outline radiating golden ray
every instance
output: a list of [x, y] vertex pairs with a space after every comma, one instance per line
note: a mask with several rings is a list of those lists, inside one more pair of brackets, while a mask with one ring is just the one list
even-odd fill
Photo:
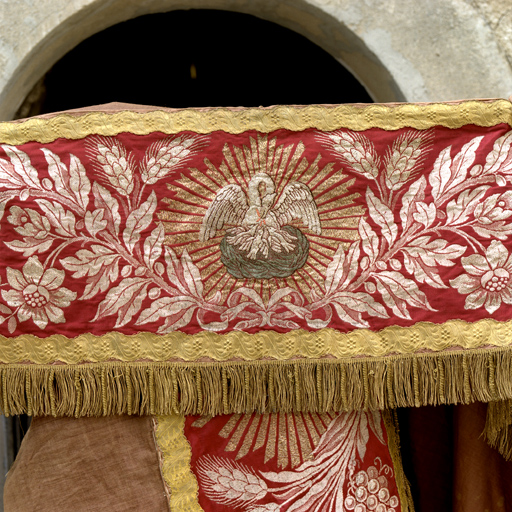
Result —
[[323, 265], [327, 265], [327, 267], [332, 260], [332, 256], [327, 255], [324, 251], [319, 251], [319, 250], [315, 248], [310, 246], [310, 255], [314, 255], [316, 258], [320, 259]]
[[238, 446], [247, 427], [250, 420], [251, 420], [252, 416], [248, 414], [244, 414], [241, 419], [236, 428], [236, 429], [226, 445], [225, 451], [235, 451]]
[[327, 231], [332, 230], [336, 230], [353, 229], [357, 229], [359, 222], [360, 217], [347, 217], [342, 219], [342, 221], [338, 223], [334, 223], [332, 220], [330, 225], [326, 223], [322, 225], [322, 229]]
[[277, 180], [280, 162], [281, 161], [284, 147], [283, 145], [279, 145], [276, 149], [274, 159], [272, 165], [272, 172], [271, 177], [273, 178], [274, 182]]
[[171, 208], [176, 209], [182, 211], [189, 211], [193, 214], [196, 213], [202, 216], [206, 213], [207, 207], [203, 205], [198, 205], [194, 203], [194, 204], [181, 200], [181, 198], [175, 196], [172, 198], [164, 198], [163, 201], [167, 203]]
[[317, 276], [312, 275], [312, 273], [308, 267], [307, 263], [301, 270], [302, 270], [302, 275], [306, 282], [316, 289], [322, 294], [324, 290], [323, 287], [320, 283]]
[[238, 183], [242, 183], [246, 187], [248, 187], [248, 182], [245, 177], [243, 172], [241, 172], [237, 165], [227, 143], [223, 148], [223, 154], [227, 164], [230, 173]]
[[229, 183], [228, 178], [207, 159], [205, 159], [204, 162], [208, 169], [208, 172], [211, 173], [212, 178], [219, 182], [220, 189], [221, 188], [225, 186]]
[[190, 176], [196, 180], [201, 182], [207, 188], [212, 190], [216, 193], [217, 190], [222, 187], [221, 183], [217, 182], [214, 177], [219, 177], [217, 171], [215, 173], [209, 172], [207, 173], [199, 171], [197, 168], [190, 168], [189, 171]]
[[289, 450], [288, 448], [290, 463], [292, 467], [296, 467], [300, 464], [301, 460], [299, 449], [297, 441], [297, 433], [295, 429], [294, 416], [293, 414], [287, 414], [286, 417], [288, 429], [288, 436]]
[[[292, 153], [293, 146], [289, 145], [284, 147], [282, 153], [278, 168], [276, 172], [276, 180], [282, 177], [285, 172], [288, 165], [292, 165], [293, 159], [289, 162], [291, 151]], [[279, 186], [276, 182], [276, 190], [279, 190]]]
[[264, 463], [266, 463], [270, 460], [274, 458], [276, 453], [277, 428], [277, 414], [270, 414], [270, 423], [269, 427], [268, 432], [267, 442], [265, 450], [265, 456]]
[[309, 240], [310, 248], [313, 247], [320, 251], [321, 251], [328, 255], [330, 253], [334, 254], [336, 251], [336, 247], [329, 245], [323, 243], [318, 241], [313, 240]]
[[200, 269], [203, 273], [208, 270], [208, 273], [204, 281], [207, 282], [224, 267], [222, 264], [218, 264], [218, 260], [213, 262], [205, 267]]
[[282, 283], [279, 287], [275, 279], [269, 279], [267, 282], [267, 287], [269, 295], [269, 299], [282, 285]]
[[262, 135], [258, 137], [257, 145], [258, 147], [259, 166], [260, 172], [266, 172], [267, 168], [268, 146], [268, 135]]
[[222, 292], [229, 281], [230, 276], [224, 267], [223, 273], [218, 274], [218, 280], [211, 279], [208, 288], [205, 287], [204, 295], [206, 299], [213, 297], [217, 291], [221, 292], [223, 299], [226, 294]]
[[314, 447], [311, 442], [308, 436], [308, 427], [304, 419], [304, 415], [305, 414], [301, 413], [294, 416], [296, 424], [296, 428], [298, 433], [298, 437], [300, 445], [300, 451], [302, 455], [302, 459], [304, 460], [308, 459]]
[[335, 163], [329, 162], [323, 168], [319, 168], [316, 174], [311, 177], [306, 183], [310, 189], [314, 189], [316, 185], [320, 182], [321, 182], [324, 177], [332, 172]]
[[348, 182], [346, 178], [342, 175], [340, 180], [340, 175], [333, 175], [327, 179], [318, 186], [313, 193], [314, 198], [316, 203], [320, 201], [328, 194], [335, 192], [338, 197], [346, 194], [349, 189], [345, 186]]
[[243, 149], [243, 151], [245, 159], [245, 161], [249, 171], [249, 173], [251, 176], [255, 174], [257, 172], [257, 168], [255, 168], [254, 162], [252, 158], [251, 150], [246, 146], [244, 144]]
[[[280, 178], [279, 182], [276, 187], [277, 191], [281, 189], [282, 184], [287, 182], [289, 175], [293, 173], [305, 150], [305, 147], [302, 141], [300, 141], [295, 148], [291, 157], [288, 162], [285, 162], [284, 168], [280, 174]], [[285, 150], [289, 148], [292, 150], [293, 146], [288, 146]]]
[[257, 429], [260, 423], [259, 415], [255, 414], [251, 416], [253, 418], [248, 431], [246, 435], [244, 436], [242, 444], [235, 458], [236, 461], [248, 454], [253, 443]]
[[266, 413], [261, 415], [262, 416], [259, 430], [257, 436], [256, 441], [253, 448], [253, 452], [259, 449], [265, 445], [267, 437], [269, 422], [270, 418], [270, 414]]
[[317, 414], [313, 414], [312, 417], [313, 421], [318, 432], [321, 437], [324, 433], [326, 429], [326, 425], [325, 424], [322, 420], [321, 415]]
[[320, 153], [317, 156], [310, 166], [306, 169], [297, 177], [297, 181], [301, 181], [302, 179], [306, 173], [309, 175], [313, 175], [319, 171], [319, 163], [322, 157]]
[[358, 218], [365, 214], [365, 208], [361, 206], [341, 206], [337, 208], [332, 210], [319, 211], [319, 215], [322, 225], [324, 221], [331, 220], [340, 220], [345, 218], [354, 217]]
[[192, 204], [195, 204], [199, 206], [202, 204], [209, 205], [210, 201], [209, 197], [202, 196], [194, 190], [190, 189], [186, 186], [185, 186], [178, 182], [175, 182], [176, 187], [180, 188], [179, 197], [180, 198], [176, 200], [181, 200], [186, 201]]
[[233, 149], [235, 155], [241, 172], [243, 176], [247, 175], [250, 179], [252, 177], [251, 173], [250, 173], [246, 163], [243, 151], [241, 148], [235, 146], [231, 149]]
[[311, 258], [317, 264], [321, 266], [319, 267], [324, 269], [328, 267], [329, 263], [323, 261], [319, 259], [316, 255], [312, 254], [312, 251], [310, 251], [308, 258]]
[[242, 415], [243, 414], [233, 414], [229, 419], [228, 421], [219, 433], [220, 436], [227, 439], [235, 427]]
[[195, 420], [191, 425], [193, 427], [197, 428], [201, 428], [209, 422], [212, 418], [212, 416], [201, 416]]
[[213, 190], [200, 180], [192, 175], [190, 176], [183, 175], [179, 180], [176, 180], [176, 182], [188, 188], [198, 194], [201, 198], [205, 198], [207, 200], [212, 201], [216, 195], [216, 191]]
[[302, 279], [298, 279], [294, 276], [291, 276], [291, 280], [290, 287], [294, 288], [301, 292], [305, 297], [309, 297], [310, 288], [306, 285]]
[[275, 137], [270, 140], [268, 144], [268, 148], [267, 163], [266, 170], [269, 175], [272, 175], [272, 171], [273, 167], [275, 153], [276, 147], [276, 137]]
[[[332, 170], [328, 173], [322, 173], [315, 185], [312, 187], [310, 183], [310, 189], [316, 201], [319, 196], [329, 188], [329, 186], [336, 182], [341, 182], [342, 185], [347, 176], [335, 170]], [[339, 191], [343, 193], [347, 191]], [[340, 194], [336, 194], [339, 196]]]
[[252, 137], [249, 138], [250, 144], [250, 150], [254, 168], [256, 172], [260, 172], [261, 168], [260, 160], [259, 158], [257, 145], [256, 140]]
[[[289, 451], [288, 446], [286, 442], [277, 442], [278, 453], [277, 462], [278, 468], [283, 469], [287, 467], [289, 463]], [[285, 413], [278, 413], [279, 417], [279, 434], [286, 431], [286, 422]]]
[[314, 447], [317, 446], [320, 439], [321, 434], [319, 433], [313, 420], [312, 417], [317, 415], [313, 413], [305, 413], [303, 417], [308, 428], [308, 434], [310, 435], [312, 443]]

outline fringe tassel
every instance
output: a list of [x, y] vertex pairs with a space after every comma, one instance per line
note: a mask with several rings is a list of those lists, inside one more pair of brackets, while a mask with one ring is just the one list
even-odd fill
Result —
[[5, 365], [0, 368], [0, 407], [5, 415], [19, 414], [65, 416], [104, 416], [124, 414], [147, 415], [212, 415], [249, 412], [314, 412], [388, 409], [429, 405], [467, 403], [475, 401], [490, 402], [488, 437], [491, 443], [499, 443], [496, 432], [505, 433], [505, 425], [512, 424], [512, 412], [505, 413], [500, 401], [512, 399], [512, 348], [474, 351], [454, 351], [437, 354], [430, 353], [374, 359], [364, 358], [345, 360], [307, 360], [212, 363], [126, 363], [114, 362], [77, 365]]
[[483, 435], [490, 446], [497, 449], [506, 460], [512, 460], [512, 400], [502, 400], [488, 403], [486, 423]]

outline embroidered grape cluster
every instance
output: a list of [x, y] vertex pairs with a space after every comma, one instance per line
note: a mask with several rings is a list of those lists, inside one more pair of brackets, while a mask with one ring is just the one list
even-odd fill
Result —
[[383, 473], [392, 472], [388, 465], [382, 465], [380, 471], [374, 466], [368, 467], [366, 471], [362, 470], [358, 472], [350, 479], [348, 493], [344, 503], [347, 510], [357, 512], [396, 512], [396, 508], [400, 504], [396, 495], [391, 496], [388, 487], [388, 481], [386, 477]]

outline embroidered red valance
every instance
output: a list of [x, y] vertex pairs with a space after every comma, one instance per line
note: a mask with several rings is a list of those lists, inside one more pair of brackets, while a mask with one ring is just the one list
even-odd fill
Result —
[[430, 404], [512, 399], [511, 357], [512, 307], [512, 158], [511, 103], [498, 99], [447, 104], [287, 107], [169, 111], [135, 107], [117, 112], [88, 111], [0, 124], [0, 204], [1, 208], [0, 325], [1, 400], [4, 413], [71, 415], [152, 414], [210, 414], [259, 411], [344, 411]]

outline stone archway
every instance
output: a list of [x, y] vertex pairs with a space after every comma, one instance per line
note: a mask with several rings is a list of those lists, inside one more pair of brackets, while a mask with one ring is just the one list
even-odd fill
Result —
[[327, 51], [346, 66], [365, 86], [375, 101], [435, 101], [461, 98], [509, 96], [512, 71], [489, 26], [469, 4], [461, 0], [434, 0], [427, 5], [405, 0], [393, 0], [384, 3], [377, 0], [356, 1], [352, 0], [188, 0], [148, 0], [143, 3], [133, 0], [77, 0], [71, 3], [64, 0], [43, 0], [35, 7], [14, 2], [3, 3], [0, 13], [0, 31], [3, 36], [0, 49], [0, 119], [10, 119], [34, 85], [52, 65], [77, 44], [91, 35], [119, 22], [145, 14], [169, 11], [175, 9], [205, 8], [237, 11], [255, 15], [299, 32]]

